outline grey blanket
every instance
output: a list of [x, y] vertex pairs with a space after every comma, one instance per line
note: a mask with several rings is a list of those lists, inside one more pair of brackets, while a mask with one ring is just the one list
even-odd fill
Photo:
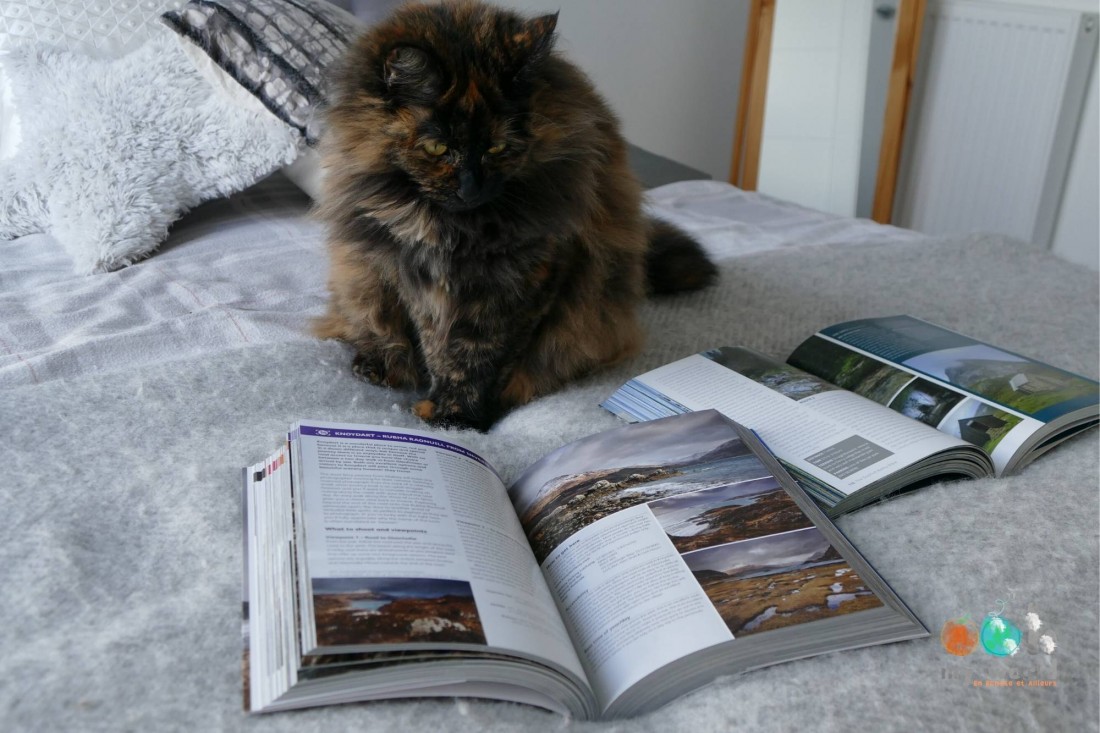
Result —
[[[361, 704], [258, 717], [241, 713], [239, 612], [241, 575], [240, 467], [266, 456], [290, 422], [304, 417], [412, 426], [411, 395], [368, 386], [350, 376], [347, 350], [339, 344], [300, 342], [292, 345], [244, 347], [213, 359], [171, 362], [126, 373], [57, 381], [0, 392], [0, 517], [0, 728], [25, 731], [158, 730], [600, 731], [857, 730], [1097, 730], [1098, 711], [1098, 455], [1095, 429], [1056, 449], [1013, 478], [935, 484], [842, 517], [838, 524], [930, 629], [933, 638], [841, 653], [780, 665], [718, 682], [639, 720], [580, 724], [525, 706], [479, 701], [432, 700]], [[905, 312], [1096, 378], [1098, 352], [1098, 276], [1013, 243], [991, 237], [786, 251], [751, 256], [724, 264], [721, 285], [701, 294], [652, 302], [644, 309], [651, 340], [640, 358], [515, 411], [487, 433], [457, 436], [493, 461], [507, 481], [542, 454], [566, 441], [619, 424], [596, 405], [620, 382], [661, 363], [719, 344], [746, 345], [781, 358], [817, 328], [847, 319]], [[1055, 655], [951, 657], [937, 638], [944, 622], [966, 614], [978, 620], [1001, 607], [1017, 623], [1034, 610], [1058, 639]]]

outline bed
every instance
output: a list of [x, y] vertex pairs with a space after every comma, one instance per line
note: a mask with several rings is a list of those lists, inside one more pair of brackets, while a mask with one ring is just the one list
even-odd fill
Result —
[[[843, 517], [838, 525], [932, 631], [932, 638], [797, 661], [717, 682], [641, 719], [601, 724], [575, 722], [526, 706], [473, 700], [409, 700], [252, 717], [241, 711], [240, 648], [241, 525], [239, 468], [265, 457], [288, 424], [302, 417], [413, 427], [412, 394], [367, 385], [351, 376], [347, 346], [311, 338], [307, 323], [324, 308], [326, 264], [320, 225], [309, 216], [309, 199], [279, 173], [241, 193], [202, 205], [178, 222], [158, 254], [114, 273], [74, 275], [68, 258], [51, 236], [31, 235], [0, 243], [0, 512], [6, 521], [0, 544], [0, 717], [6, 730], [217, 730], [692, 731], [846, 729], [1096, 730], [1098, 714], [1098, 460], [1096, 431], [1087, 431], [1009, 479], [938, 483]], [[897, 228], [822, 214], [715, 181], [686, 179], [649, 190], [650, 209], [696, 233], [721, 266], [720, 284], [697, 294], [650, 301], [644, 309], [649, 344], [637, 358], [513, 411], [487, 433], [455, 436], [486, 455], [509, 478], [560, 443], [619, 424], [597, 404], [625, 379], [673, 359], [721, 344], [741, 344], [781, 357], [822, 325], [867, 316], [908, 313], [1095, 378], [1098, 352], [1098, 276], [1020, 242], [993, 235], [931, 238]], [[1034, 610], [1055, 633], [1059, 648], [1051, 657], [950, 656], [938, 640], [942, 625], [965, 614], [978, 618], [1001, 607], [1016, 619]], [[1012, 687], [987, 688], [985, 681], [1011, 681]]]

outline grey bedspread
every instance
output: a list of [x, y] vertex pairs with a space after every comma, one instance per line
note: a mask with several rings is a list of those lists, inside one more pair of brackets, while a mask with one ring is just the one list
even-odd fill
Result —
[[[239, 612], [241, 572], [240, 467], [265, 456], [291, 421], [303, 417], [412, 426], [411, 395], [368, 386], [350, 376], [344, 346], [300, 340], [274, 345], [241, 344], [221, 353], [18, 387], [0, 391], [0, 517], [0, 729], [21, 731], [210, 730], [544, 731], [915, 730], [1097, 730], [1098, 709], [1098, 529], [1098, 434], [1092, 430], [1050, 453], [1014, 478], [938, 484], [877, 504], [840, 520], [839, 525], [933, 632], [932, 638], [797, 661], [720, 681], [641, 719], [602, 724], [572, 722], [536, 709], [492, 702], [437, 700], [355, 705], [255, 718], [241, 713]], [[741, 344], [781, 357], [820, 326], [857, 317], [908, 313], [1096, 378], [1098, 351], [1098, 276], [1000, 238], [974, 237], [756, 253], [724, 262], [720, 286], [696, 295], [651, 302], [644, 311], [651, 338], [645, 352], [633, 361], [515, 411], [485, 435], [465, 433], [459, 437], [494, 462], [506, 478], [562, 442], [619, 424], [596, 404], [626, 378], [675, 358], [720, 344]], [[950, 656], [936, 638], [943, 622], [967, 613], [977, 619], [1001, 605], [1012, 619], [1033, 609], [1055, 633], [1059, 646], [1053, 657]], [[1008, 679], [1012, 687], [984, 685]]]

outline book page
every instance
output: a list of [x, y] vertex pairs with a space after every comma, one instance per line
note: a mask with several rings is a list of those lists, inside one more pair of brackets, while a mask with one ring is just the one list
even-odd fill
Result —
[[688, 654], [734, 638], [647, 506], [634, 506], [582, 528], [551, 553], [543, 567], [557, 597], [598, 700], [604, 707], [649, 673]]
[[[649, 674], [685, 656], [755, 633], [882, 605], [836, 553], [771, 472], [720, 413], [708, 410], [631, 425], [592, 436], [557, 450], [530, 467], [508, 491], [564, 617], [598, 700], [604, 708]], [[828, 572], [813, 569], [828, 564]]]
[[[958, 345], [964, 337], [945, 331], [947, 341], [922, 340], [926, 344], [952, 345], [946, 349], [921, 352], [913, 338], [905, 337], [910, 325], [916, 325], [918, 332], [930, 337], [940, 332], [940, 328], [905, 317], [842, 324], [836, 332], [901, 360], [895, 363], [821, 333], [809, 338], [792, 353], [788, 363], [884, 406], [900, 415], [981, 448], [991, 457], [1000, 476], [1023, 445], [1047, 424], [1037, 416], [1056, 419], [1081, 406], [1081, 397], [1089, 392], [1089, 380], [1075, 376], [1060, 383], [1064, 389], [1049, 391], [1041, 397], [1036, 386], [1041, 378], [1048, 387], [1055, 383], [1038, 375], [1047, 366], [1022, 360], [984, 345]], [[882, 332], [892, 324], [902, 329], [891, 342]], [[976, 392], [961, 388], [963, 383], [976, 388]], [[988, 395], [998, 395], [998, 401], [990, 400]]]
[[242, 670], [245, 678], [246, 709], [258, 710], [291, 687], [297, 679], [293, 651], [295, 647], [295, 587], [291, 555], [285, 550], [293, 542], [293, 521], [289, 507], [291, 490], [287, 449], [284, 445], [266, 461], [245, 469], [244, 541], [245, 545], [244, 563], [248, 585], [244, 611], [244, 631], [247, 647]]
[[844, 497], [933, 453], [962, 443], [888, 412], [861, 398], [848, 396], [820, 379], [745, 349], [725, 347], [674, 362], [635, 378], [627, 386], [635, 384], [685, 410], [715, 409], [756, 432], [772, 452], [792, 468], [815, 478]]
[[301, 498], [308, 588], [311, 592], [318, 651], [344, 651], [383, 645], [430, 644], [445, 648], [471, 644], [518, 651], [548, 661], [584, 679], [581, 667], [499, 477], [483, 458], [461, 446], [418, 431], [310, 422], [299, 423], [294, 436], [301, 462]]

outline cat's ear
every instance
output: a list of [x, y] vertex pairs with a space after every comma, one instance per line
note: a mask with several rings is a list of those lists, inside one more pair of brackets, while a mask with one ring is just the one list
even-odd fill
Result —
[[554, 34], [558, 19], [558, 12], [523, 21], [510, 39], [515, 56], [520, 62], [522, 70], [538, 63], [551, 52], [555, 38]]
[[383, 73], [386, 86], [391, 93], [403, 101], [417, 103], [429, 103], [435, 101], [443, 91], [442, 76], [436, 64], [428, 52], [412, 46], [397, 46], [390, 51], [385, 61]]

